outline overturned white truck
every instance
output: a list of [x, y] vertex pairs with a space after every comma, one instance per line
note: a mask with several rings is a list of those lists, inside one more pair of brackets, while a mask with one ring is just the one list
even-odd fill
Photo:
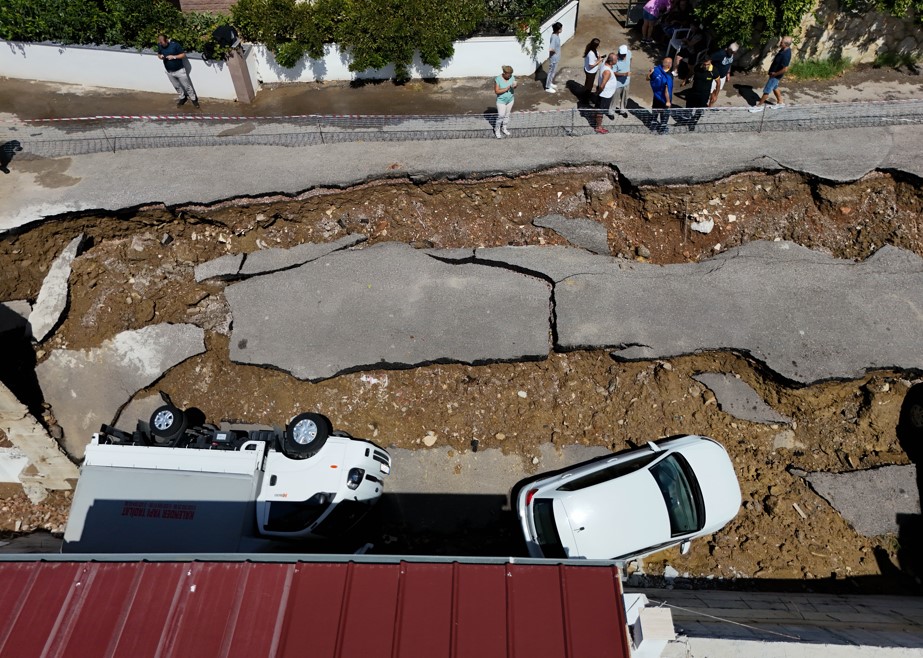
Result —
[[337, 536], [352, 527], [382, 495], [386, 476], [391, 472], [391, 456], [375, 444], [332, 429], [326, 417], [309, 412], [295, 416], [284, 429], [250, 425], [210, 425], [196, 409], [178, 409], [163, 392], [164, 405], [155, 410], [147, 424], [139, 420], [136, 431], [129, 433], [104, 425], [88, 445], [67, 524], [62, 551], [69, 553], [117, 553], [249, 552], [266, 550], [279, 540]]

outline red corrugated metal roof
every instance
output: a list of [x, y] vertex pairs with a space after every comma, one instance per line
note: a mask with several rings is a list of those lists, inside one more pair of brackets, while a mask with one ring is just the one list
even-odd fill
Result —
[[628, 658], [629, 653], [619, 577], [616, 567], [563, 565], [409, 562], [380, 563], [368, 562], [23, 562], [0, 562], [0, 656], [29, 657], [254, 657], [266, 656], [328, 658]]

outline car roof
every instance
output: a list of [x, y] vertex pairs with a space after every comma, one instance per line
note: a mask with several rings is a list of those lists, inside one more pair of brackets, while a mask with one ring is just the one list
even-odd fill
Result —
[[[560, 500], [574, 538], [576, 554], [587, 559], [609, 559], [639, 552], [670, 540], [670, 522], [661, 492], [647, 467], [636, 472], [583, 489], [565, 492], [557, 491], [554, 496]], [[614, 504], [618, 501], [627, 501], [631, 504]], [[565, 533], [561, 533], [562, 541], [566, 542]]]

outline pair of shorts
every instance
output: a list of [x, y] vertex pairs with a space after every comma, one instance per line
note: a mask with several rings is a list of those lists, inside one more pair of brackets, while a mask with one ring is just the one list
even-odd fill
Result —
[[780, 79], [776, 77], [770, 77], [765, 86], [763, 92], [765, 94], [769, 94], [776, 90], [780, 84]]
[[611, 103], [613, 99], [613, 96], [608, 97], [604, 97], [600, 96], [598, 99], [598, 103], [597, 105], [598, 109], [608, 113]]
[[714, 79], [712, 82], [711, 89], [712, 92], [718, 91], [723, 91], [723, 89], [727, 80], [727, 76], [722, 76], [724, 77]]
[[656, 22], [658, 19], [658, 17], [652, 14], [645, 10], [643, 10], [643, 16], [644, 20], [652, 22]]

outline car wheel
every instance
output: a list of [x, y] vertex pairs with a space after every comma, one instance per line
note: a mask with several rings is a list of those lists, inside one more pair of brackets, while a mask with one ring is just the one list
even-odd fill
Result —
[[314, 455], [321, 450], [330, 434], [331, 430], [329, 422], [324, 416], [314, 413], [303, 413], [294, 417], [287, 426], [283, 441], [283, 450], [288, 457], [299, 459], [304, 459]]
[[180, 409], [172, 405], [164, 405], [155, 409], [150, 418], [151, 444], [157, 446], [173, 446], [187, 429], [187, 419], [185, 413]]

